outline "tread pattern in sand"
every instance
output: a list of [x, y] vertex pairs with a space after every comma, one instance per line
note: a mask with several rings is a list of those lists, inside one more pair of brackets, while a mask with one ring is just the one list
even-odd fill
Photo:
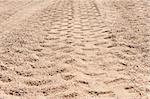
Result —
[[[111, 2], [108, 0], [104, 1], [90, 0], [55, 0], [41, 11], [34, 14], [31, 17], [20, 23], [18, 28], [1, 33], [0, 38], [0, 95], [5, 95], [27, 97], [41, 96], [49, 98], [72, 99], [70, 98], [81, 99], [85, 99], [85, 97], [99, 99], [139, 99], [142, 97], [147, 97], [147, 94], [150, 94], [150, 88], [147, 86], [149, 82], [148, 76], [149, 72], [149, 56], [146, 54], [149, 53], [149, 43], [150, 45], [148, 30], [149, 32], [149, 25], [145, 22], [148, 18], [148, 8], [144, 7], [147, 0], [138, 2], [140, 0], [112, 0]], [[6, 5], [9, 4], [13, 6], [9, 0], [2, 2]], [[20, 6], [27, 3], [19, 1], [22, 3], [15, 3]], [[140, 17], [137, 11], [143, 13]], [[5, 20], [0, 16], [1, 21]], [[0, 8], [4, 8], [1, 5]]]

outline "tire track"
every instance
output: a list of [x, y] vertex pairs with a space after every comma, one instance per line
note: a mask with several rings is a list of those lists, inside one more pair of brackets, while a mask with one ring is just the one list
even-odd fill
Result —
[[[144, 25], [144, 27], [140, 24], [144, 24], [145, 20], [140, 19], [144, 16], [137, 17], [137, 11], [143, 7], [143, 2], [138, 3], [137, 1], [126, 1], [120, 0], [108, 2], [103, 0], [98, 2], [93, 0], [56, 0], [50, 2], [47, 7], [42, 8], [39, 12], [33, 14], [24, 21], [22, 21], [16, 29], [11, 29], [2, 34], [0, 41], [1, 42], [0, 49], [0, 71], [2, 72], [0, 75], [0, 91], [5, 95], [36, 99], [39, 96], [46, 98], [74, 99], [78, 98], [83, 99], [86, 97], [90, 99], [94, 97], [97, 99], [113, 99], [117, 98], [121, 99], [132, 98], [130, 99], [146, 97], [149, 89], [144, 83], [148, 83], [148, 66], [147, 68], [149, 56], [145, 55], [145, 53], [149, 53], [148, 49], [149, 39], [147, 30], [148, 26]], [[145, 17], [147, 12], [144, 9]]]
[[[150, 64], [145, 61], [150, 57], [144, 54], [144, 52], [148, 53], [150, 52], [146, 49], [149, 49], [149, 47], [146, 47], [149, 42], [149, 40], [145, 40], [150, 37], [144, 35], [147, 34], [149, 30], [146, 21], [148, 18], [147, 14], [148, 8], [142, 6], [145, 6], [146, 1], [124, 1], [120, 0], [122, 1], [112, 1], [112, 5], [107, 4], [109, 5], [109, 6], [114, 7], [119, 15], [116, 17], [121, 16], [120, 19], [118, 18], [119, 21], [114, 21], [114, 24], [112, 25], [113, 29], [113, 34], [116, 36], [115, 41], [117, 41], [115, 50], [119, 52], [118, 55], [115, 51], [117, 57], [123, 60], [124, 61], [120, 62], [123, 66], [127, 66], [123, 69], [121, 69], [121, 73], [123, 70], [125, 75], [126, 74], [130, 76], [129, 82], [129, 86], [135, 86], [131, 88], [129, 88], [129, 92], [136, 93], [135, 96], [136, 96], [137, 94], [139, 99], [143, 97], [148, 97], [145, 88], [147, 89], [147, 84], [143, 83], [146, 81], [147, 82], [148, 80], [146, 76], [147, 71], [149, 71], [146, 64]], [[146, 78], [143, 78], [143, 74], [143, 72]], [[140, 74], [138, 73], [142, 74], [141, 76], [136, 76]], [[133, 96], [127, 96], [130, 97], [134, 97], [134, 94]], [[142, 9], [145, 8], [145, 10], [139, 10]], [[120, 48], [122, 47], [123, 49]]]

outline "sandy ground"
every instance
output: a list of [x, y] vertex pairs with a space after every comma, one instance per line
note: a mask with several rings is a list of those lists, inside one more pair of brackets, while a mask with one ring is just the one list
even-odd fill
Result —
[[0, 0], [0, 99], [150, 99], [150, 24], [150, 0]]

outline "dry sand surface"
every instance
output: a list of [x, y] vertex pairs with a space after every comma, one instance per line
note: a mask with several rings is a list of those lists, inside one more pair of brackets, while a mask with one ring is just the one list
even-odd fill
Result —
[[150, 0], [0, 0], [0, 99], [150, 99]]

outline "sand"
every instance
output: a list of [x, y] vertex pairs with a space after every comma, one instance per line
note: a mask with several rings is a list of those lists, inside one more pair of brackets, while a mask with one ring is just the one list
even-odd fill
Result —
[[150, 99], [150, 32], [150, 0], [0, 0], [0, 99]]

